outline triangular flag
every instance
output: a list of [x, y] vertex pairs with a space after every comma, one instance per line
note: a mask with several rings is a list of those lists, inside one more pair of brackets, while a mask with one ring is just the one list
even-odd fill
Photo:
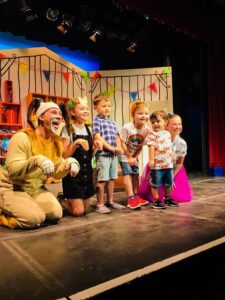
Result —
[[110, 86], [109, 89], [110, 96], [112, 96], [114, 94], [115, 90], [116, 89], [112, 86]]
[[47, 70], [43, 70], [43, 71], [46, 81], [49, 81], [50, 75], [50, 71]]
[[84, 71], [80, 73], [80, 74], [85, 81], [88, 79], [89, 79], [89, 75], [87, 71]]
[[5, 56], [5, 55], [1, 53], [0, 54], [0, 58], [6, 57]]
[[94, 74], [93, 79], [94, 81], [102, 76], [101, 75], [100, 73], [96, 71]]
[[24, 63], [19, 63], [19, 71], [21, 75], [24, 75], [26, 72], [28, 68], [28, 65]]
[[155, 83], [151, 83], [153, 84], [149, 84], [148, 87], [153, 91], [156, 93], [158, 93], [158, 91]]
[[64, 72], [63, 74], [64, 78], [67, 83], [69, 82], [70, 74], [69, 72]]
[[131, 101], [135, 101], [137, 97], [138, 93], [136, 91], [132, 91], [131, 93], [130, 91]]
[[68, 101], [68, 102], [67, 106], [69, 110], [72, 110], [73, 108], [73, 103], [71, 99]]
[[110, 96], [110, 91], [107, 90], [102, 93], [104, 96]]
[[165, 67], [163, 70], [162, 74], [166, 74], [167, 76], [171, 74], [171, 72], [170, 67]]

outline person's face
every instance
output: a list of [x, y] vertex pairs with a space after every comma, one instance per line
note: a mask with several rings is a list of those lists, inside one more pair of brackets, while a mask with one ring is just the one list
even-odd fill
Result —
[[75, 106], [72, 114], [73, 114], [76, 120], [77, 121], [82, 123], [83, 122], [87, 121], [90, 115], [90, 113], [89, 108], [87, 104], [76, 104]]
[[166, 121], [160, 116], [156, 116], [158, 117], [151, 120], [152, 130], [153, 128], [153, 130], [158, 132], [159, 131], [165, 130], [166, 125]]
[[140, 107], [142, 108], [138, 108], [135, 110], [134, 117], [134, 124], [138, 127], [143, 126], [148, 121], [149, 117], [149, 111], [147, 107]]
[[171, 134], [172, 135], [179, 135], [182, 131], [182, 122], [180, 117], [179, 116], [175, 116], [171, 118], [170, 117], [168, 124], [166, 128]]
[[110, 115], [111, 109], [111, 105], [110, 101], [107, 101], [103, 100], [99, 102], [98, 103], [95, 107], [98, 114], [104, 117], [108, 117]]
[[43, 126], [45, 130], [53, 133], [56, 134], [59, 128], [60, 124], [62, 120], [62, 114], [60, 110], [56, 108], [52, 108], [48, 110], [38, 118], [42, 121], [42, 126]]

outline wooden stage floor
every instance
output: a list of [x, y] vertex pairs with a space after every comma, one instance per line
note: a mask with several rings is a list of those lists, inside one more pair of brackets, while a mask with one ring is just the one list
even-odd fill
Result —
[[[23, 230], [13, 231], [0, 227], [0, 299], [8, 300], [21, 299], [86, 299], [110, 290], [115, 287], [120, 286], [145, 275], [154, 274], [167, 267], [181, 262], [224, 244], [225, 240], [225, 177], [205, 177], [195, 176], [191, 181], [195, 195], [192, 202], [180, 204], [179, 208], [168, 208], [164, 210], [154, 210], [150, 204], [138, 211], [133, 211], [127, 208], [121, 211], [113, 210], [111, 214], [101, 215], [93, 211], [81, 218], [66, 216], [56, 225], [48, 226], [35, 230], [21, 231]], [[118, 192], [114, 195], [117, 202], [124, 203], [126, 199], [124, 192]], [[60, 184], [52, 184], [48, 187], [56, 194], [60, 188]]]

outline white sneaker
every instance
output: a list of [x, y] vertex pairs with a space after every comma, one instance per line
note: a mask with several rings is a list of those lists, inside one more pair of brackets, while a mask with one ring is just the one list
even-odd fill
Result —
[[103, 214], [111, 213], [111, 210], [105, 206], [97, 206], [96, 208], [96, 212]]
[[118, 203], [113, 203], [115, 202], [109, 204], [110, 206], [111, 207], [115, 209], [121, 210], [126, 208], [125, 207], [125, 206]]

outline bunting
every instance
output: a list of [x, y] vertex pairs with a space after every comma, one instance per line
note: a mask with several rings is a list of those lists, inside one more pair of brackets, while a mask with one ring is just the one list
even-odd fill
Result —
[[69, 72], [65, 72], [64, 71], [63, 76], [67, 84], [69, 83], [70, 73]]
[[156, 93], [158, 93], [158, 92], [155, 82], [153, 83], [148, 85], [149, 88]]
[[97, 71], [94, 73], [93, 80], [94, 81], [101, 77], [101, 74]]
[[26, 72], [28, 68], [28, 65], [24, 63], [20, 62], [22, 63], [19, 63], [19, 71], [21, 75], [24, 75]]
[[89, 75], [87, 71], [84, 71], [80, 73], [81, 76], [85, 81], [89, 79]]
[[68, 101], [67, 108], [68, 106], [68, 110], [72, 110], [73, 108], [73, 103], [71, 99]]
[[109, 90], [110, 96], [112, 96], [115, 92], [115, 88], [114, 87], [110, 85]]
[[168, 76], [171, 75], [171, 68], [169, 67], [165, 67], [162, 72], [162, 74], [164, 74]]
[[105, 90], [102, 94], [105, 96], [110, 97], [110, 91], [109, 90]]
[[136, 91], [132, 91], [131, 93], [130, 91], [131, 101], [135, 101], [137, 97], [138, 93]]
[[43, 71], [46, 81], [49, 81], [50, 77], [50, 71], [46, 70]]

